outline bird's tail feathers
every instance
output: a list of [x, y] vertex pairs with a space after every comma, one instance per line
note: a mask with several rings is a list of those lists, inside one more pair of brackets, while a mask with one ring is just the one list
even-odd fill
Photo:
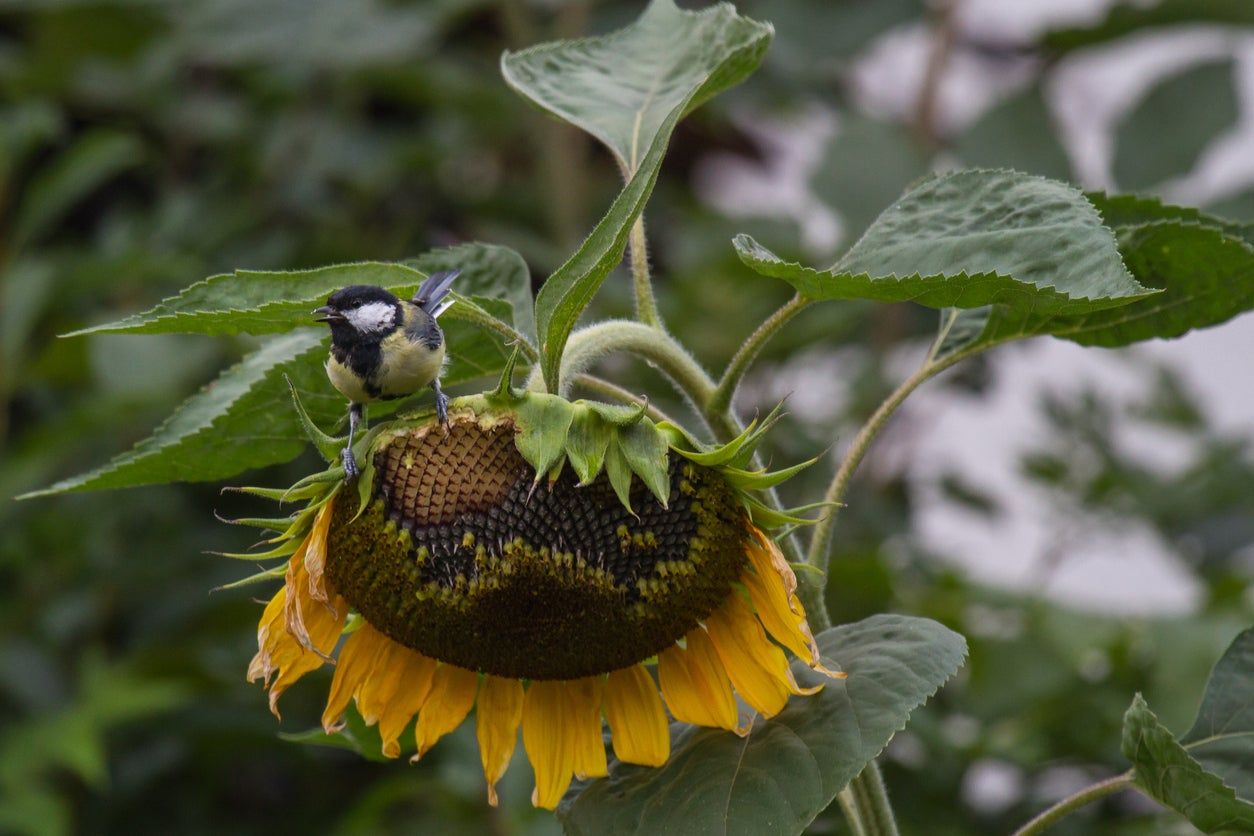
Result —
[[456, 269], [447, 271], [442, 271], [431, 274], [421, 285], [413, 298], [413, 302], [433, 317], [437, 317], [452, 304], [453, 300], [447, 296], [455, 279], [460, 275], [461, 270]]

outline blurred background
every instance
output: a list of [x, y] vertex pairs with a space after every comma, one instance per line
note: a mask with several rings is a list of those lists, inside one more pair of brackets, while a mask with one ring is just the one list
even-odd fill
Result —
[[[205, 553], [247, 547], [249, 536], [212, 518], [259, 510], [208, 483], [15, 502], [10, 497], [103, 462], [148, 434], [180, 401], [248, 348], [248, 341], [169, 336], [57, 339], [57, 334], [143, 309], [193, 281], [231, 268], [296, 268], [363, 259], [400, 260], [432, 247], [476, 239], [511, 245], [526, 257], [537, 285], [589, 231], [620, 185], [610, 157], [578, 132], [541, 117], [507, 89], [496, 70], [502, 49], [619, 27], [640, 13], [642, 2], [302, 0], [0, 0], [0, 833], [177, 833], [556, 833], [553, 818], [529, 809], [530, 773], [520, 759], [503, 783], [501, 810], [487, 809], [472, 732], [465, 726], [416, 768], [276, 739], [316, 726], [325, 683], [305, 682], [286, 696], [282, 724], [244, 677], [259, 612], [251, 590], [209, 593], [242, 574], [240, 565]], [[934, 617], [968, 635], [970, 664], [891, 744], [884, 767], [904, 832], [1002, 834], [1054, 800], [1122, 769], [1119, 718], [1138, 689], [1177, 733], [1189, 724], [1208, 670], [1235, 632], [1254, 621], [1254, 316], [1176, 341], [1107, 352], [1044, 339], [1000, 348], [933, 381], [905, 406], [863, 467], [840, 519], [828, 597], [837, 622], [891, 610]], [[670, 327], [714, 370], [790, 291], [741, 267], [728, 242], [739, 231], [808, 264], [829, 264], [908, 183], [928, 171], [962, 165], [1011, 166], [1101, 189], [1150, 192], [1236, 219], [1254, 220], [1254, 11], [1246, 0], [1167, 0], [1112, 9], [1108, 0], [743, 0], [740, 12], [775, 23], [777, 38], [761, 71], [681, 124], [646, 216], [663, 312]], [[774, 460], [789, 463], [831, 446], [829, 458], [789, 486], [789, 499], [815, 499], [856, 427], [924, 354], [935, 316], [917, 307], [830, 303], [807, 310], [768, 349], [737, 404], [747, 416], [787, 397], [790, 416], [772, 437]], [[1058, 833], [1193, 832], [1127, 793], [1071, 819]], [[677, 413], [683, 409], [647, 366], [612, 357], [604, 371]], [[596, 300], [595, 315], [628, 314], [631, 284], [620, 271]], [[252, 484], [288, 484], [313, 464], [307, 459], [247, 477]], [[835, 808], [814, 821], [812, 833], [845, 832]]]

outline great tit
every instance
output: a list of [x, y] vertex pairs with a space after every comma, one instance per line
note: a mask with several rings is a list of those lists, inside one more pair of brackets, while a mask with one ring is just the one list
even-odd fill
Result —
[[406, 397], [429, 385], [435, 393], [437, 417], [446, 427], [448, 399], [441, 389], [439, 379], [445, 357], [445, 340], [436, 318], [454, 302], [447, 295], [460, 270], [433, 273], [420, 285], [412, 301], [403, 301], [383, 288], [365, 285], [348, 286], [332, 294], [325, 305], [312, 311], [319, 321], [329, 324], [333, 340], [325, 367], [332, 385], [350, 400], [348, 442], [341, 456], [347, 479], [360, 473], [352, 449], [355, 432], [365, 417], [366, 403]]

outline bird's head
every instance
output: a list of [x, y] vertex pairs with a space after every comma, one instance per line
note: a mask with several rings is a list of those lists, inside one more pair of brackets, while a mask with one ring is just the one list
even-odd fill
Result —
[[381, 340], [403, 323], [403, 313], [399, 300], [391, 293], [379, 287], [364, 285], [353, 285], [332, 293], [325, 305], [312, 311], [318, 320], [329, 325], [335, 342], [341, 345], [374, 340]]

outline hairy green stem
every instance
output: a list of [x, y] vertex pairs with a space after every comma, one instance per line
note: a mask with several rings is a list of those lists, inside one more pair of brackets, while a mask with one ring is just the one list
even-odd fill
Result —
[[523, 334], [499, 319], [477, 308], [466, 306], [460, 306], [454, 311], [450, 311], [446, 318], [468, 322], [492, 331], [503, 337], [508, 345], [517, 347], [524, 359], [533, 364], [538, 364], [540, 359], [539, 352]]
[[644, 324], [661, 328], [662, 324], [653, 291], [648, 260], [648, 254], [643, 215], [639, 215], [632, 227], [629, 238], [629, 248], [635, 296], [636, 317]]
[[645, 359], [664, 373], [701, 414], [705, 413], [705, 405], [714, 389], [714, 382], [690, 354], [669, 334], [656, 327], [626, 320], [607, 320], [574, 332], [568, 340], [562, 359], [562, 366], [559, 376], [559, 395], [568, 392], [573, 376], [584, 372], [599, 359], [615, 351], [627, 351]]
[[724, 412], [729, 409], [739, 383], [766, 343], [772, 337], [799, 312], [809, 305], [810, 301], [798, 293], [761, 324], [740, 347], [733, 357], [718, 384], [707, 407], [713, 412]]
[[860, 803], [850, 786], [846, 786], [837, 796], [837, 800], [851, 832], [853, 836], [870, 836], [862, 820]]
[[1058, 802], [1035, 817], [1015, 832], [1012, 836], [1031, 836], [1042, 833], [1066, 816], [1094, 801], [1132, 786], [1130, 772], [1119, 775], [1091, 785]]
[[873, 759], [851, 782], [847, 789], [851, 792], [853, 804], [864, 832], [869, 836], [898, 836], [898, 830], [885, 785], [877, 763]]
[[968, 356], [967, 353], [960, 352], [938, 360], [929, 359], [895, 389], [879, 406], [856, 435], [828, 487], [822, 501], [828, 505], [826, 514], [814, 528], [807, 561], [823, 571], [827, 568], [836, 515], [854, 472], [865, 456], [872, 442], [905, 399], [922, 383]]

